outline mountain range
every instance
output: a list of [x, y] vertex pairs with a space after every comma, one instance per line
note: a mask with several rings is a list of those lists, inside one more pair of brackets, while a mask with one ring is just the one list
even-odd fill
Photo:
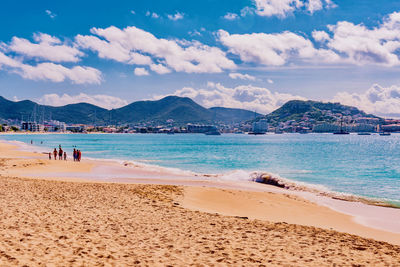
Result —
[[38, 121], [51, 119], [61, 121], [70, 124], [83, 124], [114, 125], [148, 123], [153, 124], [165, 124], [167, 120], [173, 120], [173, 124], [178, 125], [189, 123], [216, 124], [222, 123], [227, 124], [242, 122], [249, 122], [265, 118], [271, 125], [275, 126], [280, 122], [285, 122], [290, 120], [301, 121], [306, 116], [316, 122], [334, 122], [338, 120], [337, 114], [364, 117], [377, 118], [383, 123], [383, 119], [371, 114], [368, 114], [355, 107], [343, 105], [339, 103], [328, 103], [316, 101], [291, 100], [287, 102], [282, 106], [274, 111], [266, 115], [259, 114], [249, 110], [218, 107], [206, 108], [198, 104], [191, 99], [186, 97], [170, 96], [165, 97], [159, 100], [138, 101], [116, 109], [108, 110], [91, 104], [85, 103], [70, 104], [58, 107], [45, 105], [41, 105], [29, 100], [25, 100], [16, 102], [8, 100], [0, 96], [0, 118], [5, 119], [34, 120]]
[[61, 121], [70, 124], [96, 124], [100, 125], [109, 124], [135, 124], [143, 122], [158, 123], [164, 123], [168, 120], [173, 120], [175, 124], [196, 123], [225, 123], [229, 124], [250, 120], [263, 115], [247, 110], [220, 107], [206, 108], [198, 104], [191, 99], [186, 97], [170, 96], [165, 97], [159, 100], [151, 101], [138, 101], [116, 109], [108, 110], [91, 104], [85, 103], [71, 104], [63, 106], [57, 107], [45, 105], [41, 105], [29, 100], [20, 101], [16, 102], [8, 100], [0, 96], [0, 118], [5, 119], [11, 119], [34, 120], [38, 121], [51, 119]]

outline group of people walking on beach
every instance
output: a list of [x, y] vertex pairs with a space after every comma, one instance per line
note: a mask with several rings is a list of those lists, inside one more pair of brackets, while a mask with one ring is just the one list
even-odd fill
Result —
[[[59, 147], [58, 152], [56, 148], [55, 147], [53, 152], [54, 158], [54, 160], [57, 160], [57, 155], [59, 160], [67, 160], [67, 154], [62, 148], [60, 144]], [[79, 162], [81, 161], [81, 157], [82, 155], [81, 151], [74, 148], [73, 153], [73, 160]], [[49, 160], [53, 159], [52, 158], [52, 154], [53, 153], [49, 152]]]
[[80, 162], [81, 160], [81, 151], [74, 148], [73, 153], [73, 160], [76, 161]]

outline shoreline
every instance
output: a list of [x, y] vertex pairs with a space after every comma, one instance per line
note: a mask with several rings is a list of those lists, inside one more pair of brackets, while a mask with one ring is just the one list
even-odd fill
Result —
[[[80, 163], [49, 160], [42, 154], [18, 150], [17, 144], [10, 144], [6, 141], [1, 141], [2, 150], [7, 150], [10, 158], [16, 157], [18, 161], [25, 161], [31, 163], [23, 163], [28, 166], [0, 172], [5, 176], [50, 180], [67, 181], [133, 184], [157, 184], [183, 186], [193, 188], [202, 188], [206, 190], [219, 190], [220, 193], [226, 190], [238, 192], [245, 192], [256, 195], [260, 193], [269, 194], [274, 194], [303, 199], [308, 202], [315, 204], [323, 209], [327, 208], [331, 211], [336, 212], [341, 216], [345, 215], [349, 222], [353, 221], [364, 230], [360, 232], [352, 226], [352, 232], [365, 237], [372, 237], [376, 239], [386, 241], [400, 245], [400, 222], [394, 225], [390, 222], [400, 217], [400, 210], [367, 205], [359, 202], [349, 202], [330, 198], [326, 196], [319, 196], [310, 192], [288, 190], [268, 185], [252, 182], [213, 181], [212, 179], [204, 180], [194, 176], [163, 173], [155, 170], [149, 170], [142, 166], [140, 168], [118, 164], [113, 162], [100, 160], [85, 160]], [[328, 226], [307, 221], [308, 225], [348, 232], [346, 227], [336, 227], [332, 225]], [[27, 165], [32, 163], [32, 159], [39, 161], [39, 164]], [[365, 233], [365, 229], [371, 229], [372, 235]], [[268, 219], [263, 215], [255, 219]], [[219, 211], [223, 215], [226, 207]], [[394, 237], [389, 237], [392, 232]], [[199, 206], [200, 210], [205, 207]], [[4, 154], [0, 156], [4, 159]]]
[[[225, 181], [229, 177], [233, 175], [238, 176], [238, 175], [246, 177], [245, 179], [240, 179], [237, 181], [249, 181], [264, 184], [261, 182], [257, 182], [257, 178], [268, 176], [281, 185], [287, 190], [291, 191], [308, 192], [317, 195], [339, 200], [351, 202], [360, 202], [369, 205], [400, 209], [400, 200], [385, 199], [376, 197], [371, 197], [336, 191], [331, 190], [320, 184], [313, 184], [282, 177], [274, 173], [261, 171], [239, 170], [228, 171], [224, 173], [198, 173], [188, 170], [154, 164], [131, 160], [123, 159], [84, 157], [88, 160], [96, 162], [96, 161], [116, 163], [120, 165], [128, 166], [132, 168], [149, 169], [162, 173], [169, 174], [169, 176], [186, 176], [191, 179], [214, 180]], [[0, 142], [14, 143], [18, 146], [24, 146], [23, 150], [28, 152], [43, 153], [48, 153], [46, 152], [38, 152], [38, 150], [43, 149], [41, 147], [29, 144], [19, 141], [0, 140]], [[107, 133], [110, 134], [124, 134], [122, 133]], [[47, 133], [38, 133], [42, 135]], [[54, 133], [57, 134], [64, 134], [62, 133]]]
[[[214, 173], [198, 173], [188, 170], [184, 170], [173, 167], [169, 167], [129, 160], [124, 159], [100, 158], [84, 157], [88, 160], [96, 162], [116, 163], [131, 168], [153, 170], [173, 179], [178, 175], [179, 177], [184, 176], [192, 180], [196, 180], [200, 177], [200, 181], [224, 181], [228, 180], [233, 182], [240, 181], [254, 182], [258, 184], [266, 184], [262, 182], [257, 182], [258, 179], [267, 176], [275, 182], [283, 186], [283, 188], [289, 191], [300, 192], [308, 192], [318, 196], [327, 197], [336, 200], [351, 202], [360, 202], [367, 205], [390, 208], [400, 209], [400, 201], [396, 200], [384, 199], [373, 197], [362, 196], [349, 193], [334, 191], [327, 188], [323, 185], [315, 184], [311, 184], [282, 177], [278, 175], [268, 172], [236, 170], [218, 174]], [[15, 141], [1, 140], [0, 138], [0, 142], [14, 143], [18, 146], [21, 146], [21, 149], [28, 152], [40, 153], [44, 154], [48, 152], [38, 152], [42, 147], [28, 144], [20, 141]], [[233, 175], [240, 175], [248, 178], [233, 181], [225, 178]], [[54, 175], [64, 175], [61, 173], [57, 173]]]

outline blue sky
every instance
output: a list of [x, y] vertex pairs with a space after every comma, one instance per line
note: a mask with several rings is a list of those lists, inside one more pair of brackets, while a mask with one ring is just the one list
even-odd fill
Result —
[[136, 100], [158, 98], [171, 94], [191, 97], [202, 105], [237, 107], [268, 113], [290, 99], [309, 99], [340, 102], [357, 106], [369, 112], [389, 116], [399, 116], [400, 110], [400, 14], [400, 1], [290, 0], [253, 0], [241, 1], [225, 0], [179, 1], [29, 1], [2, 1], [0, 12], [0, 21], [4, 26], [0, 28], [0, 95], [10, 99], [31, 99], [45, 104], [58, 105], [84, 101], [110, 108], [117, 107]]

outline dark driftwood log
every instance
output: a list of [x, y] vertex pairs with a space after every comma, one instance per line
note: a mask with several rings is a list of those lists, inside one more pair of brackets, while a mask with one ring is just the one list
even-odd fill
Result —
[[255, 179], [256, 182], [261, 183], [267, 184], [283, 188], [286, 186], [277, 179], [269, 175], [265, 174], [262, 175], [261, 175]]

